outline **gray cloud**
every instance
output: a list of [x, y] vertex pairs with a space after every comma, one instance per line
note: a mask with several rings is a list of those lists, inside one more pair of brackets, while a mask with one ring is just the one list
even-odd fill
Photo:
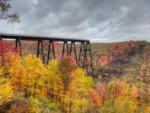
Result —
[[150, 0], [12, 0], [11, 2], [12, 6], [12, 10], [19, 14], [21, 22], [19, 23], [11, 24], [4, 20], [0, 20], [0, 32], [14, 33], [27, 34], [42, 35], [51, 36], [80, 38], [90, 39], [92, 41], [99, 41], [110, 42], [114, 41], [135, 40], [146, 40], [150, 41], [150, 13], [149, 8], [150, 4]]

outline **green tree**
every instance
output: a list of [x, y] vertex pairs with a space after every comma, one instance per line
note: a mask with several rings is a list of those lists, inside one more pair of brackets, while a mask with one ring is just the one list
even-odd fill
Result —
[[11, 8], [11, 4], [7, 1], [9, 0], [0, 0], [0, 19], [8, 20], [10, 22], [19, 22], [19, 16], [15, 13], [10, 13], [9, 11]]

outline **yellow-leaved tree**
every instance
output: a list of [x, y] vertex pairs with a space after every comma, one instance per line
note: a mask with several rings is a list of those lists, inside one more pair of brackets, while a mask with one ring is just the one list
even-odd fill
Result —
[[13, 89], [8, 78], [5, 78], [3, 75], [3, 70], [4, 69], [0, 68], [0, 106], [5, 102], [9, 101], [9, 99], [10, 101], [13, 96]]
[[84, 112], [88, 110], [89, 104], [89, 92], [91, 89], [93, 85], [93, 81], [91, 77], [85, 76], [85, 74], [83, 70], [79, 68], [78, 68], [69, 62], [68, 59], [63, 59], [59, 62], [55, 60], [54, 60], [50, 62], [48, 68], [49, 72], [48, 76], [49, 76], [48, 82], [49, 86], [48, 85], [49, 90], [49, 94], [52, 98], [53, 99], [59, 101], [61, 104], [61, 111], [65, 113], [75, 113]]
[[9, 68], [8, 72], [11, 78], [12, 84], [13, 85], [15, 90], [17, 91], [21, 91], [26, 96], [24, 97], [35, 96], [40, 96], [44, 94], [43, 92], [44, 90], [46, 78], [47, 73], [47, 69], [44, 65], [40, 59], [35, 56], [29, 55], [25, 56], [27, 57], [22, 58], [14, 56], [12, 56], [9, 62]]

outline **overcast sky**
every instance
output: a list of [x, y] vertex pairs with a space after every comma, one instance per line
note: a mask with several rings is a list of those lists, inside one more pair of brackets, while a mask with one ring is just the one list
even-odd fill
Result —
[[16, 23], [12, 24], [0, 19], [0, 32], [9, 33], [30, 34], [35, 35], [54, 36], [70, 38], [82, 38], [89, 39], [95, 42], [99, 41], [100, 42], [112, 42], [116, 41], [135, 40], [146, 40], [150, 41], [150, 0], [10, 0], [12, 7], [12, 11], [16, 12], [20, 17], [20, 23]]

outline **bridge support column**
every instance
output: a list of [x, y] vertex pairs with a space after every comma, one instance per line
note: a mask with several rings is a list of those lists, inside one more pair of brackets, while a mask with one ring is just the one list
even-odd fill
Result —
[[76, 45], [74, 41], [72, 41], [71, 44], [71, 49], [70, 47], [71, 51], [70, 49], [71, 53], [73, 50], [74, 54], [74, 55], [76, 63], [76, 65], [78, 61], [77, 56], [77, 54]]
[[4, 52], [3, 41], [4, 40], [0, 39], [0, 57], [1, 63], [0, 64], [2, 64], [3, 66], [5, 58], [4, 56]]
[[64, 41], [62, 51], [62, 57], [66, 56], [64, 55], [69, 55], [69, 51], [70, 53], [69, 49], [69, 45], [68, 41]]
[[77, 65], [77, 51], [76, 53], [77, 49], [76, 51], [76, 46], [74, 41], [71, 41], [70, 43], [67, 41], [66, 40], [63, 44], [62, 55], [62, 57], [66, 55], [67, 56], [71, 56], [75, 61]]
[[40, 57], [42, 59], [43, 63], [48, 64], [48, 63], [52, 56], [53, 56], [54, 60], [55, 58], [55, 54], [54, 41], [50, 40], [38, 40], [37, 47], [37, 57]]
[[15, 50], [18, 54], [19, 53], [20, 56], [22, 56], [21, 44], [21, 40], [20, 39], [16, 39]]
[[[47, 62], [48, 65], [49, 61], [50, 60], [52, 55], [53, 55], [53, 59], [55, 59], [55, 50], [54, 41], [50, 40], [49, 40], [48, 45], [48, 49]], [[52, 53], [52, 54], [51, 55], [51, 53]]]
[[90, 43], [88, 42], [81, 42], [80, 48], [78, 61], [78, 65], [81, 66], [81, 67], [86, 69], [88, 74], [93, 74], [93, 66], [92, 59], [91, 50]]
[[45, 62], [44, 50], [42, 49], [44, 49], [42, 40], [38, 40], [37, 49], [37, 57], [40, 57], [42, 60], [44, 64]]

